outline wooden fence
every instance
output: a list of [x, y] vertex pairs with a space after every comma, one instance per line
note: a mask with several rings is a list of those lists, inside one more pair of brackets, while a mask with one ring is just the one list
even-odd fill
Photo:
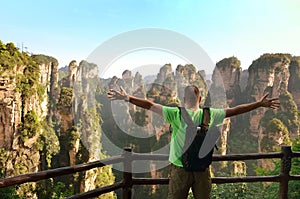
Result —
[[[168, 161], [168, 155], [156, 154], [157, 155], [149, 154], [141, 154], [133, 153], [130, 148], [125, 148], [123, 154], [102, 160], [67, 167], [65, 167], [43, 171], [35, 173], [27, 174], [6, 178], [0, 179], [0, 188], [30, 182], [35, 182], [41, 180], [74, 173], [108, 165], [123, 162], [124, 169], [123, 176], [123, 180], [114, 184], [69, 197], [69, 199], [82, 199], [94, 197], [119, 189], [123, 189], [122, 194], [122, 199], [128, 199], [132, 198], [132, 189], [133, 185], [140, 185], [169, 184], [169, 178], [152, 179], [154, 178], [132, 178], [132, 161], [149, 160], [153, 160]], [[213, 155], [213, 161], [224, 161], [247, 160], [268, 159], [277, 158], [281, 158], [281, 166], [279, 175], [269, 176], [256, 176], [234, 177], [212, 177], [212, 183], [220, 184], [227, 183], [250, 182], [279, 182], [279, 199], [288, 199], [288, 182], [292, 180], [296, 180], [300, 181], [300, 175], [290, 175], [291, 165], [292, 158], [300, 157], [300, 152], [292, 152], [290, 146], [282, 146], [281, 152], [267, 153], [234, 154], [228, 155]]]

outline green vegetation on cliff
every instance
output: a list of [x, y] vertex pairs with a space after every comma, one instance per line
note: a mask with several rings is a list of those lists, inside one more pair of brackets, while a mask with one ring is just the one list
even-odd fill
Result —
[[58, 110], [63, 114], [69, 114], [71, 111], [72, 107], [72, 103], [73, 89], [71, 88], [63, 87], [61, 88], [60, 97], [57, 106], [58, 106]]
[[21, 92], [23, 97], [27, 99], [32, 96], [36, 94], [39, 96], [40, 102], [43, 98], [43, 94], [45, 93], [45, 85], [40, 85], [40, 70], [39, 65], [44, 64], [48, 64], [52, 62], [58, 65], [58, 63], [55, 58], [43, 55], [34, 55], [30, 56], [24, 52], [21, 53], [18, 48], [17, 49], [13, 43], [3, 44], [0, 39], [0, 75], [4, 75], [4, 72], [13, 79], [16, 75], [16, 91]]
[[265, 152], [266, 151], [276, 151], [280, 150], [279, 147], [279, 146], [284, 145], [291, 145], [291, 141], [289, 135], [289, 133], [287, 127], [279, 120], [280, 119], [274, 118], [268, 122], [266, 126], [265, 133], [264, 132], [265, 137], [263, 139], [262, 138], [261, 145]]
[[51, 160], [53, 156], [54, 155], [58, 153], [60, 149], [59, 142], [58, 138], [55, 132], [52, 122], [51, 122], [44, 120], [41, 122], [42, 132], [38, 141], [39, 149], [45, 157], [46, 162], [45, 169], [47, 169], [51, 167]]
[[277, 66], [275, 66], [276, 63], [281, 62], [281, 66], [288, 64], [291, 62], [291, 55], [289, 54], [276, 53], [274, 54], [267, 53], [265, 54], [264, 54], [254, 61], [253, 61], [248, 70], [253, 70], [258, 71], [259, 69], [264, 70], [268, 72], [270, 72], [274, 71]]
[[231, 66], [230, 67], [239, 69], [241, 64], [240, 60], [236, 57], [232, 56], [233, 57], [225, 58], [223, 59], [216, 64], [216, 67], [221, 68], [227, 67]]
[[277, 114], [277, 118], [282, 121], [283, 124], [288, 128], [289, 132], [297, 134], [296, 133], [299, 127], [298, 117], [297, 110], [297, 106], [294, 100], [293, 101], [293, 97], [287, 90], [286, 92], [281, 94], [279, 97], [282, 109], [281, 108]]
[[[273, 198], [277, 198], [279, 189], [278, 188], [278, 184], [276, 183], [272, 183], [267, 185], [266, 185], [259, 191], [257, 192], [261, 192], [264, 196], [260, 198], [267, 198], [265, 199]], [[299, 199], [300, 197], [299, 186], [300, 188], [300, 181], [290, 181], [289, 183], [288, 198], [291, 199]], [[259, 167], [257, 169], [257, 173], [260, 175], [279, 175], [280, 173], [280, 161], [275, 161], [275, 168], [271, 170], [263, 169]], [[291, 168], [290, 175], [300, 175], [300, 158], [293, 158]], [[300, 150], [300, 139], [298, 138], [293, 141], [292, 146], [292, 151], [296, 151], [299, 152]]]
[[[82, 93], [76, 105], [79, 111], [76, 122], [72, 111], [74, 89], [65, 86], [55, 88], [59, 95], [48, 107], [57, 106], [57, 109], [51, 109], [57, 120], [53, 121], [48, 118], [39, 118], [37, 110], [32, 106], [32, 102], [37, 103], [41, 102], [45, 96], [45, 85], [40, 84], [41, 78], [40, 65], [58, 64], [55, 58], [43, 55], [30, 55], [20, 52], [13, 43], [3, 44], [0, 40], [0, 76], [4, 75], [16, 80], [16, 92], [21, 95], [23, 116], [22, 114], [22, 122], [19, 126], [20, 140], [23, 148], [18, 149], [18, 153], [28, 152], [29, 147], [40, 155], [40, 159], [30, 156], [32, 162], [40, 162], [39, 169], [43, 170], [87, 162], [96, 158], [102, 159], [108, 157], [102, 146], [101, 127], [107, 133], [107, 137], [119, 148], [130, 146], [137, 152], [141, 153], [155, 151], [168, 144], [170, 135], [165, 128], [155, 128], [163, 126], [163, 121], [156, 120], [156, 115], [151, 117], [146, 110], [131, 107], [123, 102], [117, 105], [118, 113], [112, 113], [112, 103], [106, 98], [105, 89], [98, 91], [99, 81], [97, 74], [97, 66], [84, 61], [80, 62], [82, 82], [78, 83]], [[152, 98], [155, 102], [171, 106], [179, 105], [183, 88], [187, 85], [194, 84], [200, 88], [204, 103], [207, 93], [207, 88], [205, 80], [193, 65], [178, 66], [175, 75], [170, 64], [166, 64], [161, 69], [156, 81], [147, 93], [145, 88], [141, 86], [135, 96]], [[296, 132], [299, 127], [298, 116], [296, 112], [297, 108], [291, 93], [280, 91], [281, 109], [277, 111], [269, 110], [265, 112], [260, 121], [260, 125], [264, 130], [261, 143], [262, 149], [269, 151], [277, 150], [275, 145], [284, 144], [290, 144], [289, 132]], [[32, 184], [24, 186], [22, 196], [26, 196], [26, 191], [38, 194], [39, 198], [62, 198], [82, 191], [85, 182], [90, 181], [96, 188], [105, 186], [112, 183], [115, 179], [110, 166], [102, 167], [90, 171], [48, 180], [39, 184], [36, 189]], [[258, 141], [249, 128], [251, 115], [262, 113], [262, 111], [253, 112], [242, 116], [243, 122], [239, 123], [240, 119], [232, 120], [232, 124], [237, 123], [231, 129], [227, 152], [239, 153], [244, 152], [257, 152], [258, 146]], [[285, 69], [286, 64], [290, 63], [290, 72], [294, 79], [295, 87], [300, 88], [297, 83], [300, 79], [299, 67], [300, 63], [299, 57], [292, 57], [288, 54], [265, 54], [251, 64], [249, 70], [278, 73]], [[213, 194], [215, 198], [248, 198], [257, 197], [264, 198], [264, 187], [260, 182], [254, 185], [242, 183], [221, 185], [213, 188]], [[227, 98], [246, 98], [251, 101], [260, 89], [271, 92], [273, 87], [260, 88], [256, 85], [248, 89], [246, 93], [239, 93], [237, 85], [232, 85], [231, 90], [227, 91]], [[167, 191], [166, 187], [155, 190], [151, 186], [146, 186], [141, 189], [137, 188], [135, 193], [137, 197], [165, 198]], [[227, 65], [240, 70], [240, 62], [235, 56], [221, 60], [216, 66], [223, 68]], [[143, 81], [130, 78], [124, 79], [112, 79], [119, 84], [125, 85], [128, 90], [135, 92], [132, 84]], [[18, 160], [15, 166], [15, 174], [21, 174], [29, 172], [30, 165]], [[1, 173], [5, 172], [5, 163], [12, 153], [0, 148], [0, 159]], [[15, 187], [1, 190], [0, 196], [15, 198]], [[300, 185], [296, 183], [291, 183], [290, 198], [300, 197], [297, 191]], [[293, 160], [292, 174], [299, 174], [299, 159]], [[277, 185], [266, 187], [270, 197], [276, 195]], [[66, 71], [60, 71], [60, 78], [62, 82], [70, 79]], [[168, 177], [168, 171], [166, 167], [156, 173], [163, 177]], [[129, 125], [124, 115], [129, 118], [137, 125], [133, 127]], [[114, 119], [119, 120], [128, 132], [124, 132]], [[148, 138], [134, 137], [137, 132], [144, 136], [152, 135]], [[295, 150], [300, 150], [298, 141], [293, 146]], [[150, 173], [145, 174], [139, 174], [139, 177], [151, 177]], [[139, 128], [147, 126], [151, 121], [154, 128]], [[96, 96], [96, 103], [91, 105], [90, 100]], [[251, 175], [253, 166], [249, 166], [247, 172]], [[226, 92], [221, 88], [216, 88], [217, 92], [222, 93]], [[131, 71], [124, 71], [124, 75], [131, 75]], [[108, 195], [101, 198], [113, 198], [113, 195]], [[40, 101], [35, 101], [37, 95]], [[278, 171], [278, 164], [274, 170]], [[263, 171], [271, 173], [275, 171]]]
[[24, 118], [24, 122], [20, 124], [19, 133], [20, 131], [22, 141], [24, 142], [27, 139], [32, 138], [37, 135], [39, 135], [41, 126], [39, 121], [38, 116], [34, 110], [32, 110], [27, 112]]
[[28, 60], [28, 56], [26, 53], [22, 53], [17, 49], [13, 43], [4, 44], [0, 39], [0, 74], [1, 76], [4, 71], [13, 71], [16, 66], [20, 67], [26, 64]]
[[34, 61], [39, 65], [46, 64], [46, 65], [50, 65], [51, 63], [55, 65], [58, 65], [58, 62], [56, 58], [49, 56], [39, 54], [35, 54], [31, 56]]
[[[11, 187], [1, 188], [0, 194], [0, 198], [7, 199], [21, 199], [18, 195], [16, 190], [16, 186], [9, 186]], [[0, 166], [0, 178], [4, 177], [2, 168]], [[3, 152], [0, 148], [0, 153], [2, 154]], [[1, 158], [0, 156], [0, 160], [1, 162]]]

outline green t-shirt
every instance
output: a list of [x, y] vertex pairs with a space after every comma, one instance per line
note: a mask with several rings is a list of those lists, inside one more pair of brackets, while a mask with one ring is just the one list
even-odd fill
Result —
[[[171, 107], [163, 106], [163, 114], [165, 122], [167, 122], [171, 124], [173, 130], [171, 139], [169, 161], [175, 165], [178, 166], [183, 167], [181, 160], [182, 149], [184, 145], [185, 135], [185, 130], [187, 126], [187, 125], [180, 117], [180, 113], [178, 107]], [[224, 109], [218, 109], [210, 108], [210, 116], [211, 116], [209, 125], [210, 127], [216, 125], [220, 124], [222, 123], [224, 118], [225, 118], [225, 113]], [[202, 120], [203, 109], [200, 109], [196, 111], [188, 110], [187, 108], [187, 111], [189, 115], [194, 122], [194, 123], [198, 122], [197, 123], [201, 124]]]

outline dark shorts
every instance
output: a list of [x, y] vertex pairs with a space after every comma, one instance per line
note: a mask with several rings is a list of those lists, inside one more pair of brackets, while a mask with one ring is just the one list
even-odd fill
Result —
[[188, 197], [188, 193], [191, 187], [195, 199], [210, 199], [211, 186], [211, 182], [210, 171], [208, 167], [204, 172], [189, 172], [185, 171], [182, 167], [174, 166], [176, 165], [171, 164], [171, 167], [169, 187], [168, 199], [185, 199]]

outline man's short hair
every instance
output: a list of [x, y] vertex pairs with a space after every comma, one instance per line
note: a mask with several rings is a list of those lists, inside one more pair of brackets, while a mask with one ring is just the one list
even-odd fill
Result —
[[200, 96], [200, 92], [198, 88], [199, 87], [197, 87], [193, 85], [189, 86], [187, 86], [184, 90], [185, 103], [192, 104], [193, 104], [197, 103], [198, 99]]

